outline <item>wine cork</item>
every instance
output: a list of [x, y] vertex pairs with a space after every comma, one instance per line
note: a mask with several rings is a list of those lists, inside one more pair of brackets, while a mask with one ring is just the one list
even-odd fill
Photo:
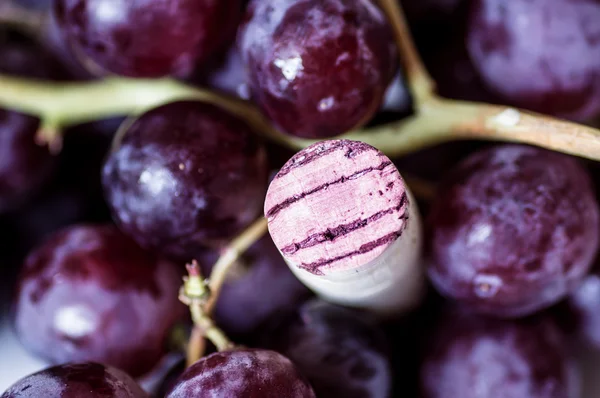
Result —
[[347, 140], [332, 140], [317, 143], [299, 152], [286, 163], [272, 181], [266, 196], [265, 211], [271, 236], [290, 268], [301, 281], [318, 295], [331, 302], [365, 309], [384, 314], [397, 314], [412, 308], [420, 301], [424, 285], [424, 270], [421, 261], [422, 227], [415, 201], [395, 166], [382, 152], [365, 143]]

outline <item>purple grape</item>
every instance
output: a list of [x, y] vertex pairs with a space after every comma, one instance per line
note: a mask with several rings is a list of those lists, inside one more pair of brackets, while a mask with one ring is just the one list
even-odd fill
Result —
[[304, 304], [292, 317], [279, 319], [279, 325], [264, 336], [264, 343], [268, 348], [278, 351], [293, 361], [303, 374], [307, 376], [318, 397], [371, 398], [388, 398], [391, 392], [392, 378], [384, 333], [369, 319], [356, 311], [314, 300]]
[[54, 14], [64, 36], [77, 54], [86, 57], [99, 67], [112, 73], [134, 77], [158, 77], [167, 75], [188, 76], [198, 64], [210, 58], [234, 37], [241, 10], [240, 0], [171, 0], [167, 2], [158, 0], [55, 0], [53, 6]]
[[166, 398], [207, 398], [212, 397], [245, 398], [314, 398], [315, 394], [309, 384], [290, 360], [275, 352], [266, 350], [246, 349], [234, 350], [236, 351], [217, 352], [201, 359], [185, 371]]
[[[230, 335], [247, 336], [251, 334], [272, 315], [276, 313], [287, 313], [293, 311], [297, 305], [309, 297], [310, 292], [293, 274], [290, 270], [268, 234], [250, 248], [242, 257], [237, 268], [232, 271], [223, 287], [215, 308], [215, 319], [220, 327]], [[216, 258], [203, 264], [204, 274], [209, 275], [211, 267], [216, 261]]]
[[177, 301], [182, 273], [172, 264], [144, 251], [111, 225], [76, 225], [56, 233], [28, 256], [18, 283], [14, 317], [17, 334], [24, 345], [34, 353], [53, 363], [88, 361], [97, 361], [118, 367], [134, 376], [139, 376], [149, 371], [166, 353], [166, 341], [172, 328], [186, 313], [185, 307]]
[[367, 122], [381, 105], [385, 91], [396, 72], [397, 54], [390, 27], [384, 15], [371, 0], [255, 0], [250, 3], [247, 15], [247, 22], [239, 34], [238, 41], [244, 62], [247, 68], [252, 95], [269, 118], [283, 131], [292, 135], [308, 138], [323, 138], [338, 135]]
[[[50, 153], [47, 147], [37, 144], [35, 140], [39, 126], [39, 122], [37, 118], [20, 113], [0, 108], [0, 212], [4, 212], [20, 205], [27, 199], [33, 196], [51, 177], [55, 166], [55, 159]], [[25, 77], [43, 79], [52, 79], [57, 77], [60, 72], [57, 66], [44, 50], [37, 45], [21, 37], [17, 37], [9, 32], [0, 32], [0, 73]]]
[[20, 380], [2, 394], [1, 398], [137, 398], [148, 398], [148, 396], [130, 376], [117, 369], [96, 363], [81, 363], [79, 364], [65, 364], [52, 367], [30, 375]]
[[557, 0], [553, 1], [537, 0], [474, 0], [472, 6], [472, 13], [468, 28], [467, 38], [469, 53], [477, 69], [487, 84], [512, 104], [548, 114], [575, 119], [588, 119], [600, 113], [600, 42], [597, 38], [600, 34], [600, 0]]
[[449, 313], [435, 329], [433, 336], [427, 340], [427, 347], [423, 356], [420, 370], [421, 398], [446, 398], [450, 397], [471, 398], [556, 398], [560, 397], [571, 398], [579, 397], [579, 374], [575, 364], [567, 354], [567, 347], [560, 331], [549, 318], [540, 318], [512, 321], [484, 318], [458, 311]]
[[441, 185], [429, 216], [431, 260], [428, 271], [434, 286], [443, 294], [481, 313], [503, 317], [516, 317], [528, 315], [554, 304], [573, 291], [586, 275], [598, 250], [599, 224], [599, 210], [590, 179], [586, 171], [576, 160], [565, 155], [527, 146], [505, 145], [478, 152], [459, 164]]
[[139, 244], [188, 261], [196, 255], [202, 246], [228, 239], [238, 233], [260, 214], [267, 185], [267, 162], [264, 149], [252, 135], [250, 128], [242, 121], [214, 106], [197, 102], [177, 102], [159, 107], [144, 114], [131, 125], [117, 148], [107, 159], [102, 176], [105, 195], [116, 222], [122, 230], [135, 239]]

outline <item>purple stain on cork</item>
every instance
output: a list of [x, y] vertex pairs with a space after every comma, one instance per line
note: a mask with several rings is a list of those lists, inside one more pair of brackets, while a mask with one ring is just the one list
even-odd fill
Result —
[[269, 223], [269, 230], [274, 242], [289, 262], [314, 274], [321, 275], [360, 268], [376, 258], [401, 236], [407, 224], [409, 200], [405, 185], [398, 171], [390, 160], [376, 148], [361, 142], [346, 140], [332, 140], [317, 143], [299, 152], [285, 164], [270, 184], [265, 203], [265, 214]]

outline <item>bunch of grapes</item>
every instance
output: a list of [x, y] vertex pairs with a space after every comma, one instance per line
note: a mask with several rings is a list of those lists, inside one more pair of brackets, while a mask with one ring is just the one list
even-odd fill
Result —
[[[600, 208], [597, 195], [600, 125], [600, 0], [0, 0], [0, 301], [0, 398], [560, 398], [591, 398], [599, 395], [584, 384], [581, 359], [573, 347], [600, 352], [600, 274], [594, 265], [600, 248]], [[15, 347], [37, 364], [28, 370], [18, 368]]]

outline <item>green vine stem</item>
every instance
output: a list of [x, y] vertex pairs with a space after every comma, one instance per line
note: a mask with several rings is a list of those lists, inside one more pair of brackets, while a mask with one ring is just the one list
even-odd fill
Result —
[[[274, 129], [255, 106], [248, 102], [192, 86], [170, 79], [144, 80], [121, 78], [111, 78], [91, 82], [71, 83], [44, 82], [0, 75], [0, 106], [38, 116], [42, 119], [44, 125], [54, 126], [54, 131], [73, 125], [113, 116], [138, 114], [150, 108], [173, 101], [190, 99], [208, 102], [227, 109], [252, 125], [257, 133], [294, 149], [301, 149], [316, 141], [300, 139], [282, 134]], [[462, 139], [474, 139], [519, 142], [535, 145], [595, 160], [600, 160], [600, 130], [546, 116], [509, 107], [466, 102], [433, 97], [423, 103], [416, 114], [407, 118], [381, 126], [377, 126], [348, 133], [345, 138], [363, 141], [380, 149], [389, 156], [403, 155], [439, 143]], [[45, 137], [46, 142], [56, 139], [55, 135], [50, 134]]]
[[222, 251], [220, 257], [213, 267], [209, 279], [203, 279], [198, 262], [194, 261], [186, 266], [189, 274], [184, 280], [179, 297], [182, 302], [189, 306], [194, 326], [187, 347], [187, 361], [188, 367], [203, 356], [206, 347], [204, 337], [208, 338], [220, 351], [230, 349], [233, 345], [219, 328], [213, 322], [211, 316], [220, 293], [229, 273], [241, 255], [267, 232], [267, 221], [264, 217], [260, 217], [227, 245]]

